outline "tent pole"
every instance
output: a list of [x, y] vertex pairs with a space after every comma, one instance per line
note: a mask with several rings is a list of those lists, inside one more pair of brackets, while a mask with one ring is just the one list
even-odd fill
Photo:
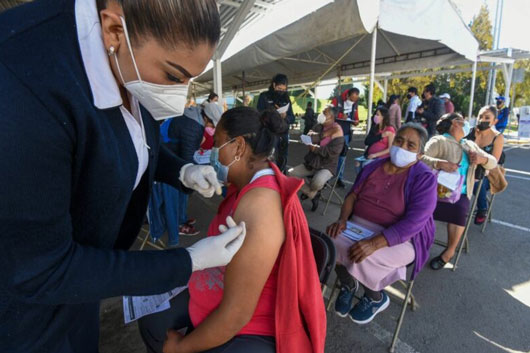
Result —
[[514, 64], [512, 63], [513, 64], [509, 64], [508, 68], [507, 73], [505, 76], [505, 87], [504, 98], [505, 96], [507, 102], [507, 106], [513, 107], [510, 98], [510, 93], [511, 87], [513, 80]]
[[318, 86], [315, 86], [314, 91], [314, 105], [313, 103], [314, 107], [314, 111], [315, 113], [318, 112], [318, 107], [317, 90]]
[[470, 100], [468, 112], [468, 118], [470, 119], [472, 115], [473, 105], [475, 89], [476, 74], [477, 68], [477, 59], [475, 59], [474, 63], [473, 61], [471, 88], [470, 96]]
[[218, 96], [219, 105], [222, 106], [223, 101], [222, 88], [222, 78], [221, 59], [219, 58], [214, 58], [213, 73], [214, 82], [213, 83], [213, 87], [214, 91]]
[[367, 129], [366, 133], [370, 132], [371, 122], [371, 118], [370, 120], [372, 109], [373, 99], [373, 95], [375, 76], [375, 62], [376, 56], [377, 34], [377, 25], [372, 34], [371, 56], [370, 69], [370, 74], [369, 93], [367, 111]]
[[245, 99], [246, 92], [245, 91], [245, 83], [246, 79], [245, 76], [245, 72], [243, 69], [242, 74], [242, 91], [243, 99]]
[[383, 92], [383, 101], [387, 102], [387, 98], [388, 84], [388, 79], [384, 79]]

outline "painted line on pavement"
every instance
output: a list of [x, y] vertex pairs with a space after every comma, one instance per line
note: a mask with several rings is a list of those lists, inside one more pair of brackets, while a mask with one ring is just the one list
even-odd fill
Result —
[[530, 172], [519, 170], [512, 169], [506, 168], [505, 167], [506, 172], [509, 172], [519, 174], [526, 175], [530, 176]]
[[530, 177], [524, 177], [512, 175], [506, 174], [506, 178], [507, 177], [523, 180], [530, 181]]
[[[391, 342], [394, 334], [388, 331], [373, 321], [369, 324], [364, 327], [368, 332], [380, 341], [386, 345], [389, 345]], [[413, 347], [404, 342], [398, 338], [395, 349], [395, 353], [419, 353]]]
[[495, 219], [492, 219], [492, 223], [498, 224], [501, 225], [515, 229], [523, 231], [528, 232], [530, 233], [530, 228], [525, 227], [507, 222]]

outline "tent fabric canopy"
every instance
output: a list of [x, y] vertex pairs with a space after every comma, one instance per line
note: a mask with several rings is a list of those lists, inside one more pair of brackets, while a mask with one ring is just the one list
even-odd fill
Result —
[[[356, 75], [367, 74], [370, 68], [371, 34], [378, 25], [376, 56], [376, 72], [393, 72], [460, 64], [476, 60], [478, 49], [478, 43], [449, 0], [335, 0], [289, 25], [259, 40], [223, 61], [222, 70], [223, 90], [230, 90], [242, 86], [242, 71], [245, 71], [245, 87], [253, 90], [267, 87], [272, 76], [280, 72], [287, 75], [291, 85], [312, 82], [319, 78], [326, 79], [337, 77], [337, 69], [344, 75]], [[207, 84], [213, 80], [212, 69], [196, 79], [197, 82]], [[322, 76], [341, 56], [344, 56], [333, 70]]]

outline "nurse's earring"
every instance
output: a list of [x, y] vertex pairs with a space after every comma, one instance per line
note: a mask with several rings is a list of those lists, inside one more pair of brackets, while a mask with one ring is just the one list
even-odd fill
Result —
[[114, 46], [110, 46], [108, 50], [107, 51], [108, 56], [111, 56], [115, 54], [115, 50]]

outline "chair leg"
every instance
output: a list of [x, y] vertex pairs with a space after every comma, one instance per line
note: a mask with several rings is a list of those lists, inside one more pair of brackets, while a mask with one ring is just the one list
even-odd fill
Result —
[[336, 290], [338, 286], [338, 282], [339, 282], [338, 278], [337, 278], [334, 283], [332, 287], [332, 288], [326, 309], [328, 311], [330, 311], [333, 301], [333, 298], [335, 294]]
[[334, 192], [338, 179], [339, 178], [335, 178], [334, 182], [331, 188], [331, 190], [328, 196], [326, 203], [326, 205], [322, 213], [322, 215], [325, 215], [327, 211], [329, 204], [332, 198], [335, 191]]
[[485, 221], [482, 226], [481, 232], [484, 233], [488, 223], [490, 223], [492, 218], [492, 210], [493, 204], [495, 197], [495, 195], [492, 195], [489, 203], [487, 216]]
[[327, 211], [330, 202], [334, 194], [339, 199], [341, 204], [343, 203], [343, 199], [340, 196], [335, 190], [336, 189], [336, 185], [338, 181], [340, 173], [344, 171], [346, 163], [347, 158], [344, 158], [344, 159], [339, 172], [335, 178], [334, 182], [331, 189], [330, 193], [326, 202], [326, 205], [321, 215], [325, 215]]
[[144, 249], [146, 244], [147, 244], [150, 234], [150, 232], [146, 232], [148, 233], [144, 236], [146, 237], [142, 240], [142, 243], [139, 249], [140, 251]]
[[392, 353], [395, 351], [395, 348], [400, 330], [404, 319], [405, 314], [408, 304], [409, 298], [411, 298], [412, 293], [412, 289], [414, 282], [415, 281], [411, 280], [408, 285], [407, 291], [403, 303], [401, 310], [400, 316], [399, 316], [392, 340], [391, 345], [389, 348], [389, 352]]
[[[467, 238], [469, 229], [473, 218], [473, 213], [475, 209], [478, 202], [478, 192], [477, 195], [473, 198], [473, 202], [466, 221], [466, 224], [462, 239], [461, 240], [458, 249], [456, 258], [454, 262], [452, 271], [455, 272], [457, 267], [458, 262], [464, 246], [467, 242], [467, 248], [469, 248], [468, 242]], [[484, 178], [480, 181], [477, 191], [481, 189]]]

